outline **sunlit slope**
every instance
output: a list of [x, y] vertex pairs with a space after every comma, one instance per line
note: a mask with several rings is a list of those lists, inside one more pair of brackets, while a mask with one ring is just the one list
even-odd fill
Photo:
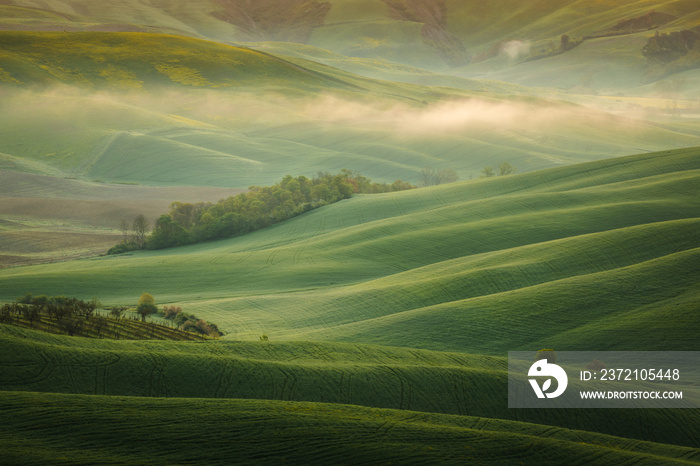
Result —
[[[548, 462], [554, 454], [576, 461], [615, 465], [628, 462], [646, 464], [697, 464], [697, 450], [590, 433], [515, 422], [364, 408], [352, 406], [273, 401], [129, 398], [123, 399], [99, 396], [76, 396], [29, 393], [1, 393], [0, 398], [4, 458], [14, 463], [55, 464], [62, 456], [74, 463], [186, 463], [229, 464], [233, 461], [253, 463], [273, 461], [364, 464], [379, 462], [462, 464], [469, 462], [497, 462], [501, 464], [520, 464], [524, 462]], [[209, 448], [195, 448], [191, 445], [205, 445]]]
[[[660, 17], [653, 23], [661, 32], [688, 29], [700, 25], [696, 4], [691, 0], [678, 1], [672, 0], [644, 1], [636, 0], [591, 2], [582, 0], [520, 2], [512, 0], [499, 0], [486, 3], [475, 0], [424, 1], [394, 0], [335, 0], [324, 2], [305, 0], [289, 0], [283, 3], [266, 0], [251, 3], [240, 0], [227, 2], [203, 1], [196, 8], [182, 0], [157, 5], [137, 0], [130, 0], [118, 8], [82, 0], [57, 0], [38, 2], [31, 0], [11, 0], [2, 6], [0, 28], [63, 31], [101, 30], [106, 31], [161, 31], [221, 41], [274, 41], [306, 44], [333, 51], [348, 57], [380, 61], [388, 68], [400, 64], [441, 71], [481, 62], [485, 56], [491, 65], [465, 68], [465, 75], [506, 69], [501, 76], [515, 82], [527, 82], [536, 72], [528, 67], [514, 66], [500, 47], [505, 41], [518, 40], [528, 45], [517, 59], [530, 56], [529, 45], [534, 50], [547, 49], [552, 41], [556, 46], [564, 33], [573, 39], [608, 33], [620, 24], [653, 12]], [[539, 64], [553, 71], [537, 84], [573, 88], [571, 81], [580, 73], [576, 66], [584, 62], [591, 67], [580, 79], [596, 89], [635, 87], [637, 75], [644, 72], [641, 47], [650, 33], [643, 27], [632, 27], [623, 34], [591, 45], [591, 54], [571, 54], [569, 64], [558, 60]], [[612, 73], [611, 69], [629, 79], [604, 82]]]
[[[51, 335], [2, 325], [0, 329], [0, 340], [4, 350], [0, 364], [3, 374], [0, 390], [12, 391], [90, 395], [105, 395], [113, 397], [138, 396], [157, 398], [186, 398], [195, 403], [203, 398], [295, 401], [348, 404], [371, 407], [513, 420], [592, 431], [638, 439], [680, 445], [697, 445], [699, 431], [695, 428], [699, 414], [690, 410], [619, 410], [613, 418], [603, 410], [508, 410], [507, 405], [507, 364], [505, 358], [355, 344], [296, 342], [214, 342], [185, 344], [173, 342], [145, 342], [86, 339]], [[524, 431], [536, 427], [521, 425]]]
[[214, 42], [164, 34], [79, 32], [69, 33], [2, 31], [0, 35], [0, 52], [2, 59], [2, 81], [15, 84], [32, 83], [59, 83], [98, 88], [130, 89], [169, 84], [176, 84], [193, 87], [233, 87], [245, 84], [270, 87], [278, 85], [300, 89], [309, 88], [342, 86], [342, 84], [320, 74], [314, 73], [275, 57], [248, 49], [234, 47]]
[[697, 195], [700, 161], [697, 148], [679, 151], [634, 156], [488, 180], [479, 180], [401, 193], [357, 197], [240, 238], [165, 251], [0, 271], [2, 298], [10, 300], [28, 291], [99, 298], [108, 303], [132, 303], [143, 290], [152, 293], [159, 303], [178, 302], [226, 330], [232, 339], [255, 339], [264, 332], [274, 339], [338, 340], [496, 354], [542, 345], [561, 349], [696, 350], [698, 318], [693, 306], [698, 297], [700, 200]]

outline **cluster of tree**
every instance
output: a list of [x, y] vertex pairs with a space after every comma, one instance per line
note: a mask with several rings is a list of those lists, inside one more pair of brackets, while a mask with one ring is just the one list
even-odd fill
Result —
[[192, 332], [196, 332], [204, 335], [208, 335], [217, 338], [223, 334], [216, 325], [199, 318], [192, 314], [186, 313], [178, 306], [169, 306], [165, 305], [163, 309], [163, 317], [174, 322], [181, 330]]
[[86, 320], [97, 319], [94, 315], [95, 309], [99, 306], [99, 302], [95, 299], [87, 301], [59, 296], [50, 297], [45, 295], [34, 296], [29, 292], [25, 296], [18, 298], [15, 303], [5, 304], [0, 307], [0, 323], [11, 323], [15, 316], [20, 316], [26, 320], [33, 326], [35, 322], [39, 322], [45, 316], [56, 320], [59, 327], [69, 335], [79, 332]]
[[109, 250], [107, 254], [116, 254], [139, 249], [159, 249], [236, 236], [258, 230], [309, 211], [313, 209], [351, 197], [353, 193], [376, 193], [398, 191], [415, 188], [409, 183], [398, 180], [393, 183], [375, 183], [356, 172], [344, 170], [335, 175], [321, 171], [312, 180], [304, 176], [294, 177], [288, 175], [275, 185], [266, 187], [251, 186], [247, 192], [221, 200], [216, 203], [186, 203], [176, 202], [170, 205], [169, 212], [158, 218], [152, 231], [148, 235], [148, 226], [144, 218], [136, 217], [129, 235], [128, 222], [122, 221], [122, 230], [126, 232], [122, 242]]
[[503, 176], [510, 175], [515, 173], [516, 169], [507, 162], [503, 162], [495, 169], [491, 166], [484, 167], [481, 173], [481, 177], [485, 178], [497, 176]]
[[666, 64], [674, 61], [686, 55], [694, 48], [695, 44], [700, 38], [700, 34], [691, 30], [682, 30], [682, 31], [667, 33], [660, 33], [657, 31], [655, 35], [649, 38], [642, 50], [643, 55], [652, 63], [659, 63]]
[[459, 180], [459, 177], [454, 169], [450, 168], [442, 169], [437, 169], [430, 167], [425, 167], [420, 172], [419, 184], [424, 187], [456, 182]]
[[621, 31], [630, 34], [641, 31], [655, 28], [666, 24], [679, 18], [667, 13], [657, 12], [653, 9], [648, 12], [640, 16], [629, 19], [620, 19], [614, 27], [610, 28], [613, 31]]

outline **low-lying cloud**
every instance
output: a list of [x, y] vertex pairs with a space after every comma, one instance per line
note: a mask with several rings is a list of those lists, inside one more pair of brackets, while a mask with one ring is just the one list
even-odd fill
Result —
[[529, 41], [511, 40], [501, 44], [500, 51], [506, 55], [512, 60], [516, 60], [530, 53], [531, 45]]
[[89, 92], [60, 87], [49, 91], [20, 91], [4, 94], [0, 113], [29, 121], [33, 119], [44, 124], [53, 120], [69, 125], [86, 123], [97, 128], [120, 130], [145, 130], [168, 126], [181, 126], [211, 125], [227, 130], [247, 131], [298, 123], [366, 128], [383, 131], [402, 137], [420, 137], [459, 132], [484, 132], [508, 129], [531, 129], [554, 132], [559, 127], [585, 122], [590, 123], [622, 124], [622, 120], [602, 111], [559, 102], [515, 97], [511, 99], [467, 98], [440, 101], [428, 104], [398, 103], [387, 100], [374, 102], [328, 94], [315, 97], [292, 97], [271, 93], [263, 95], [210, 90], [179, 91], [166, 89], [161, 92], [109, 92], [103, 91]]

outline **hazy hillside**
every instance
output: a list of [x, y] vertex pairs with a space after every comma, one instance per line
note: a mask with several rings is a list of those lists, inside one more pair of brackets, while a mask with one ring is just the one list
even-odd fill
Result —
[[214, 201], [239, 193], [236, 189], [198, 187], [156, 187], [131, 184], [111, 184], [35, 174], [6, 169], [0, 171], [0, 267], [41, 263], [102, 254], [122, 238], [123, 233], [117, 230], [122, 220], [126, 220], [130, 224], [137, 215], [144, 215], [149, 219], [157, 218], [176, 199], [192, 202]]
[[699, 145], [697, 131], [674, 122], [661, 125], [612, 115], [597, 109], [540, 98], [515, 97], [507, 93], [519, 91], [498, 83], [484, 82], [470, 90], [420, 86], [367, 79], [309, 61], [280, 59], [276, 56], [201, 40], [137, 33], [32, 33], [2, 32], [0, 46], [5, 84], [0, 90], [6, 98], [0, 114], [0, 163], [6, 168], [43, 174], [148, 184], [199, 185], [245, 188], [252, 184], [269, 184], [287, 174], [312, 174], [321, 169], [335, 171], [344, 168], [358, 170], [371, 178], [392, 181], [398, 178], [415, 181], [423, 166], [452, 167], [464, 178], [477, 177], [483, 167], [507, 161], [522, 171], [640, 152]]
[[[131, 0], [117, 8], [83, 0], [9, 0], [2, 7], [1, 29], [130, 31], [169, 32], [227, 42], [274, 41], [306, 44], [356, 58], [378, 60], [385, 64], [397, 63], [444, 72], [456, 67], [458, 75], [474, 77], [482, 76], [530, 85], [587, 90], [633, 89], [645, 83], [646, 61], [641, 51], [653, 30], [671, 32], [700, 26], [696, 2], [663, 0], [652, 2], [629, 0], [622, 2], [589, 2], [581, 0], [523, 2], [500, 0], [490, 2], [446, 0], [415, 1], [411, 0], [335, 0], [329, 1], [299, 0], [249, 2], [237, 0], [198, 2], [196, 7], [184, 0], [156, 5], [138, 0]], [[583, 39], [583, 44], [555, 57], [522, 63], [527, 59], [548, 54], [559, 46], [562, 34], [569, 36], [574, 44]], [[688, 76], [688, 92], [698, 87], [697, 64]], [[361, 70], [350, 62], [344, 65], [356, 72]]]

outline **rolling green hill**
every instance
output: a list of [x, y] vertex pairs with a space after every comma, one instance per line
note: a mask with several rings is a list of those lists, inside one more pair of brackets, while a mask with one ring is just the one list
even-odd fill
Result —
[[[83, 0], [4, 0], [0, 6], [0, 304], [28, 293], [98, 298], [108, 305], [132, 305], [145, 292], [218, 325], [227, 334], [222, 340], [193, 342], [112, 340], [63, 336], [0, 324], [0, 461], [16, 464], [353, 463], [700, 464], [699, 410], [507, 409], [507, 352], [515, 350], [700, 350], [700, 197], [700, 132], [696, 121], [700, 92], [699, 41], [677, 60], [647, 59], [641, 51], [654, 34], [700, 34], [700, 15], [696, 0], [534, 0], [202, 0], [94, 2]], [[168, 250], [97, 256], [121, 238], [120, 221], [142, 213], [152, 221], [173, 201], [215, 201], [253, 185], [270, 185], [287, 174], [313, 176], [318, 171], [356, 170], [376, 181], [406, 180], [415, 184], [423, 167], [456, 169], [462, 182], [395, 193], [356, 196], [244, 236]], [[517, 168], [517, 175], [479, 179], [482, 168], [506, 162]]]
[[360, 342], [501, 355], [510, 350], [546, 346], [564, 350], [609, 349], [684, 350], [697, 349], [695, 303], [698, 296], [698, 206], [697, 187], [700, 165], [697, 148], [620, 158], [493, 179], [484, 179], [405, 192], [356, 197], [239, 238], [169, 250], [0, 271], [1, 299], [11, 300], [26, 292], [101, 298], [107, 304], [130, 304], [143, 290], [152, 293], [160, 304], [173, 302], [219, 325], [233, 339], [255, 339], [264, 332], [273, 340], [324, 340]]
[[[282, 406], [292, 406], [289, 402], [307, 402], [309, 410], [354, 409], [343, 405], [360, 406], [398, 410], [436, 421], [441, 418], [435, 414], [450, 414], [455, 422], [479, 418], [488, 423], [503, 419], [517, 422], [504, 423], [526, 435], [535, 435], [541, 427], [527, 423], [590, 431], [674, 445], [696, 446], [700, 434], [696, 427], [699, 414], [692, 410], [618, 410], [612, 418], [606, 410], [508, 410], [507, 405], [507, 363], [505, 358], [355, 344], [298, 342], [235, 342], [213, 341], [198, 343], [150, 341], [146, 342], [103, 340], [65, 337], [0, 325], [0, 337], [4, 350], [0, 365], [4, 375], [0, 387], [1, 400], [21, 400], [25, 393], [57, 393], [83, 395], [72, 399], [98, 403], [107, 396], [119, 404], [132, 397], [144, 397], [145, 409], [166, 399], [188, 401], [196, 405], [207, 399], [214, 403], [249, 403], [253, 400], [283, 401]], [[632, 444], [620, 439], [608, 439], [619, 448], [628, 449]], [[680, 449], [691, 459], [699, 454], [698, 450]], [[201, 423], [205, 420], [197, 410], [188, 412]], [[273, 407], [275, 403], [257, 403], [261, 406]], [[54, 397], [69, 404], [70, 398]], [[334, 408], [318, 403], [333, 403]]]
[[[209, 464], [258, 463], [273, 461], [319, 463], [345, 463], [360, 464], [398, 461], [405, 464], [439, 463], [444, 464], [484, 463], [515, 464], [526, 462], [546, 463], [554, 457], [589, 463], [617, 465], [623, 463], [652, 464], [698, 464], [697, 449], [652, 443], [572, 430], [514, 422], [337, 405], [275, 401], [127, 398], [1, 392], [0, 397], [0, 441], [5, 459], [16, 464], [89, 464], [93, 463], [142, 464], [164, 464], [202, 462]], [[74, 426], [69, 433], [62, 428], [67, 424]]]

